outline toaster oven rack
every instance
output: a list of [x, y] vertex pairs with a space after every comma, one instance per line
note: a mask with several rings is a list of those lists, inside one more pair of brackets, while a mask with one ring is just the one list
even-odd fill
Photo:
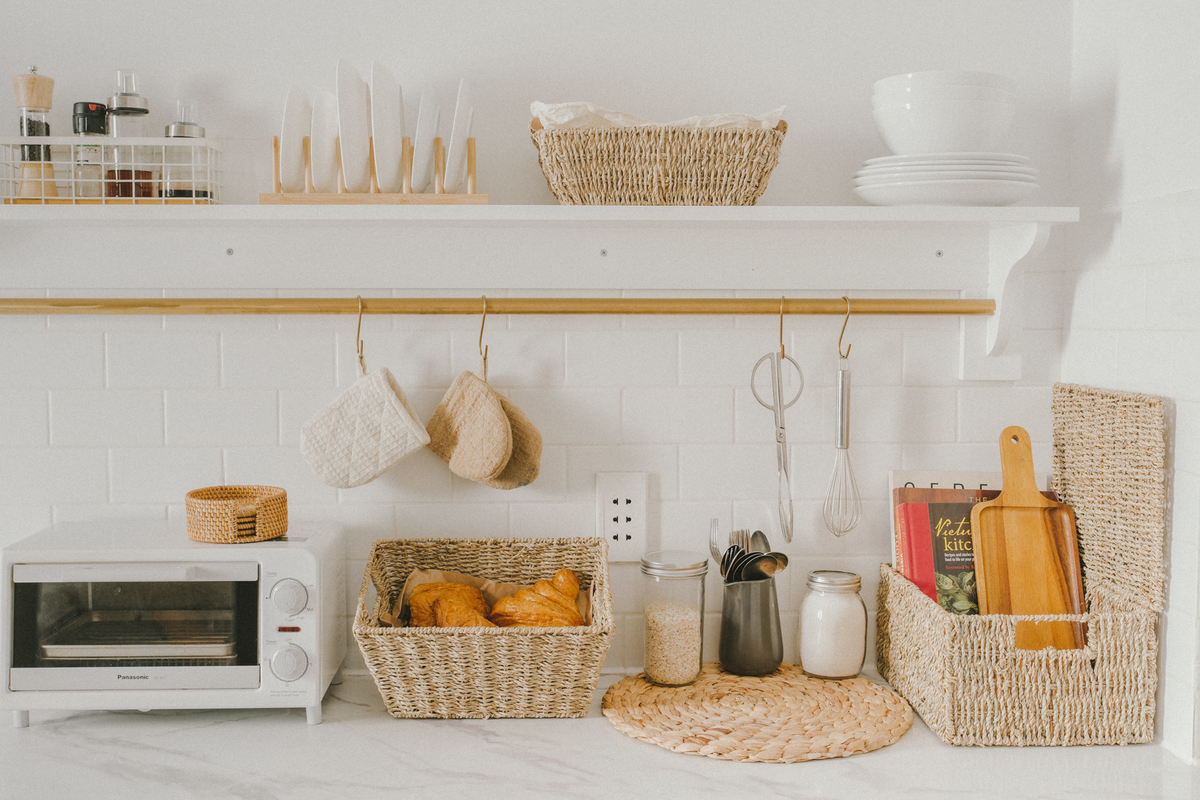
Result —
[[68, 661], [85, 662], [87, 666], [99, 666], [97, 659], [116, 661], [125, 666], [132, 660], [220, 659], [232, 663], [236, 658], [232, 610], [190, 610], [140, 611], [93, 610], [82, 612], [41, 641], [39, 655], [43, 661]]

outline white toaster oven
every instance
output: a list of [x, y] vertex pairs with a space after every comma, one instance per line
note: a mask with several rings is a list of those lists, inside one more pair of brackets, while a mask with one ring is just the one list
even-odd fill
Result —
[[15, 726], [27, 727], [32, 709], [123, 709], [304, 707], [310, 724], [321, 722], [321, 701], [346, 653], [344, 541], [340, 526], [334, 523], [294, 523], [284, 539], [233, 545], [195, 543], [181, 530], [161, 522], [64, 523], [6, 547], [0, 555], [0, 666], [5, 677], [0, 695], [0, 708], [13, 709]]

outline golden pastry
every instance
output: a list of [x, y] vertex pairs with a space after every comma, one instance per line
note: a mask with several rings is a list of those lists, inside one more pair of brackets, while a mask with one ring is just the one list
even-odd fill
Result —
[[497, 601], [489, 618], [499, 627], [517, 626], [547, 627], [578, 626], [586, 624], [573, 599], [578, 593], [578, 579], [572, 571], [564, 569], [555, 575], [552, 581], [538, 580], [532, 589], [520, 589], [512, 596]]
[[475, 608], [467, 606], [459, 600], [454, 598], [444, 597], [435, 601], [432, 606], [436, 627], [498, 627]]
[[491, 610], [479, 589], [463, 584], [447, 582], [436, 582], [417, 586], [409, 596], [410, 625], [414, 627], [433, 627], [436, 623], [433, 608], [434, 603], [440, 599], [453, 599], [484, 616], [489, 615]]

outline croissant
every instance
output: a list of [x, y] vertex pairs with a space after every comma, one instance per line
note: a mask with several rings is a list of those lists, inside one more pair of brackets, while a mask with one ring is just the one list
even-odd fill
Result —
[[[584, 621], [573, 600], [578, 593], [578, 580], [572, 571], [563, 569], [550, 581], [538, 580], [532, 589], [520, 589], [512, 596], [498, 600], [488, 618], [498, 626], [505, 627], [516, 625], [538, 627], [582, 626]], [[558, 586], [568, 591], [559, 590]]]
[[409, 596], [410, 625], [414, 627], [431, 627], [437, 625], [433, 609], [434, 603], [441, 599], [454, 599], [466, 607], [486, 617], [491, 611], [481, 591], [477, 588], [462, 584], [447, 582], [436, 582], [417, 586]]
[[449, 597], [443, 597], [434, 602], [432, 608], [434, 614], [436, 627], [497, 627], [495, 624], [473, 607], [468, 607], [459, 600]]

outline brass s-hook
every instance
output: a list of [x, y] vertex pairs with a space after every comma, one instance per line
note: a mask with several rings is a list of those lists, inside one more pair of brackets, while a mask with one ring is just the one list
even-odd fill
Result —
[[480, 358], [480, 376], [486, 383], [487, 379], [487, 356], [488, 348], [483, 345], [483, 336], [487, 313], [487, 300], [486, 295], [483, 295], [483, 314], [481, 322], [478, 345]]
[[843, 296], [842, 299], [846, 301], [846, 312], [842, 328], [840, 333], [838, 343], [838, 350], [840, 358], [844, 359], [848, 358], [852, 345], [847, 345], [845, 353], [842, 353], [842, 339], [851, 314], [850, 305], [850, 300], [848, 296]]
[[361, 295], [357, 297], [358, 301], [358, 321], [356, 333], [356, 349], [360, 371], [360, 375], [366, 375], [366, 370], [364, 356], [364, 345], [361, 336], [361, 329], [363, 310], [363, 302]]
[[783, 332], [784, 328], [784, 303], [785, 297], [781, 295], [780, 314], [780, 354], [781, 358], [786, 357]]

